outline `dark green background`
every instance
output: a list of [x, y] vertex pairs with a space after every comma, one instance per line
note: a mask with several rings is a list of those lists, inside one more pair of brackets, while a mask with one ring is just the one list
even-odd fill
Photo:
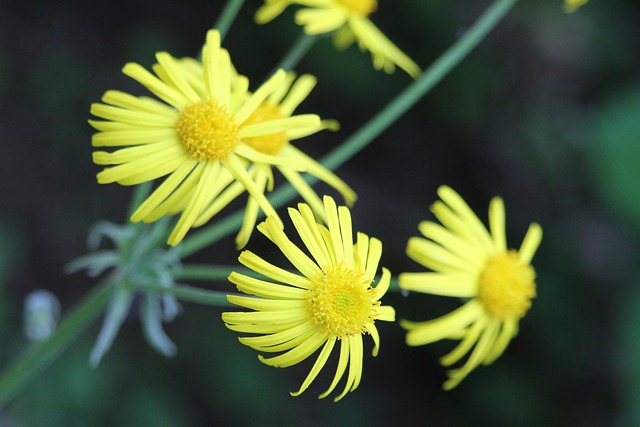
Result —
[[[289, 397], [308, 373], [310, 361], [286, 370], [262, 366], [255, 351], [238, 343], [236, 334], [223, 327], [219, 309], [185, 303], [182, 315], [166, 329], [178, 346], [178, 356], [169, 360], [155, 353], [145, 342], [133, 313], [98, 370], [87, 367], [88, 355], [99, 325], [95, 325], [14, 401], [0, 411], [1, 426], [371, 426], [386, 425], [589, 426], [640, 426], [640, 26], [640, 7], [635, 0], [593, 1], [574, 15], [562, 14], [560, 1], [522, 1], [481, 46], [419, 104], [338, 172], [359, 194], [353, 213], [355, 228], [383, 239], [383, 264], [395, 273], [422, 269], [403, 255], [407, 239], [417, 233], [417, 222], [431, 217], [428, 209], [440, 184], [452, 185], [485, 220], [489, 199], [496, 194], [506, 199], [508, 242], [517, 248], [530, 222], [540, 221], [546, 234], [533, 262], [538, 274], [538, 296], [506, 354], [490, 367], [480, 367], [452, 392], [441, 391], [445, 371], [436, 361], [451, 348], [451, 342], [409, 349], [399, 325], [380, 322], [382, 345], [378, 358], [365, 355], [363, 380], [359, 389], [337, 404], [316, 398], [331, 382], [335, 360], [300, 398]], [[176, 56], [195, 55], [222, 7], [223, 1], [116, 0], [111, 2], [6, 0], [0, 6], [0, 363], [3, 367], [30, 346], [22, 332], [22, 298], [32, 290], [43, 287], [57, 294], [66, 313], [96, 282], [82, 274], [65, 276], [62, 265], [84, 253], [87, 230], [100, 219], [122, 222], [131, 190], [117, 185], [98, 186], [94, 176], [100, 169], [91, 163], [89, 105], [110, 88], [143, 94], [138, 85], [119, 72], [128, 60], [152, 65], [154, 51], [165, 50]], [[358, 128], [411, 81], [402, 71], [390, 76], [372, 70], [369, 56], [353, 48], [337, 54], [327, 39], [317, 44], [297, 70], [317, 75], [320, 84], [300, 110], [340, 120], [343, 130], [302, 140], [297, 145], [313, 155], [323, 155]], [[372, 20], [424, 69], [456, 39], [488, 5], [487, 1], [382, 0]], [[251, 23], [259, 1], [248, 0], [225, 42], [239, 71], [260, 82], [299, 35], [290, 11], [262, 28]], [[418, 295], [405, 298], [395, 293], [383, 301], [396, 307], [399, 318], [432, 319], [459, 304], [448, 299]], [[191, 258], [198, 262], [233, 263], [237, 254], [229, 238]], [[247, 247], [267, 257], [273, 249], [257, 238]], [[203, 283], [210, 289], [231, 289], [226, 283]]]

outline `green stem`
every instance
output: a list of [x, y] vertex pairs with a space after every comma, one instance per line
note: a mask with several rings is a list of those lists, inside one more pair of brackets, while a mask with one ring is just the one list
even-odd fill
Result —
[[181, 280], [195, 280], [218, 281], [226, 281], [231, 272], [234, 271], [239, 273], [246, 274], [252, 271], [244, 267], [235, 266], [205, 265], [186, 264], [176, 273], [175, 278]]
[[45, 341], [37, 345], [5, 369], [0, 376], [0, 407], [2, 407], [18, 394], [21, 390], [52, 362], [83, 332], [103, 313], [112, 293], [112, 282], [108, 281], [97, 287], [77, 305], [74, 309], [60, 324], [53, 334]]
[[[415, 81], [410, 85], [359, 130], [327, 155], [321, 159], [322, 164], [332, 170], [340, 166], [366, 146], [392, 124], [419, 100], [423, 97], [469, 54], [487, 35], [509, 11], [518, 0], [497, 0], [483, 14], [476, 22]], [[182, 244], [181, 257], [186, 257], [232, 233], [241, 226], [244, 213], [242, 210], [236, 212], [204, 229], [200, 232], [187, 237]], [[283, 185], [269, 197], [271, 204], [276, 209], [293, 198], [297, 194], [291, 185]], [[306, 176], [307, 181], [312, 184], [318, 180], [314, 177]]]
[[313, 46], [320, 36], [316, 35], [309, 35], [302, 33], [291, 48], [274, 69], [270, 75], [279, 69], [287, 71], [293, 70], [297, 66], [300, 61]]
[[171, 294], [182, 300], [206, 305], [223, 306], [235, 306], [227, 300], [227, 292], [215, 291], [203, 289], [181, 284], [179, 284], [172, 287], [168, 287], [149, 285], [136, 285], [135, 289], [148, 292], [166, 293]]
[[135, 186], [128, 210], [128, 215], [125, 221], [128, 221], [133, 214], [142, 203], [147, 196], [149, 195], [152, 183], [151, 181], [148, 181]]
[[226, 5], [218, 19], [214, 27], [218, 30], [220, 34], [221, 40], [223, 40], [231, 25], [235, 19], [245, 0], [229, 0]]

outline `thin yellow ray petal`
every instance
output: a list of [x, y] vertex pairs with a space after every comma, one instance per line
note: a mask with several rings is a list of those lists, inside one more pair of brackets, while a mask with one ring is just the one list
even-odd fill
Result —
[[343, 26], [347, 21], [347, 11], [342, 8], [332, 7], [334, 8], [316, 9], [307, 8], [297, 11], [295, 15], [295, 22], [299, 25], [304, 26], [304, 32], [309, 35], [326, 33], [334, 31]]
[[343, 205], [338, 208], [338, 214], [340, 226], [341, 238], [342, 244], [343, 246], [344, 260], [347, 267], [353, 269], [354, 267], [354, 249], [353, 238], [352, 221], [349, 209]]
[[522, 262], [529, 265], [533, 257], [541, 242], [543, 233], [541, 228], [539, 224], [533, 222], [530, 226], [521, 245], [518, 255]]
[[282, 70], [278, 70], [264, 83], [260, 86], [258, 90], [251, 95], [237, 112], [234, 117], [237, 124], [243, 124], [272, 92], [274, 91], [286, 76], [286, 72]]
[[[286, 73], [285, 78], [276, 90], [270, 94], [267, 98], [266, 102], [274, 104], [279, 106], [281, 102], [284, 97], [290, 89], [292, 84], [296, 77], [295, 72], [291, 71]], [[289, 116], [292, 114], [284, 114], [280, 106], [279, 109], [283, 116]]]
[[172, 140], [177, 144], [179, 143], [176, 136], [176, 132], [174, 128], [139, 128], [135, 130], [105, 131], [97, 133], [92, 136], [92, 146], [96, 147], [109, 146], [107, 147], [124, 146], [136, 146], [157, 143], [168, 140]]
[[[514, 318], [501, 324], [501, 329], [493, 346], [482, 362], [483, 365], [488, 365], [492, 363], [503, 354], [511, 340], [514, 336], [518, 320]], [[498, 321], [496, 318], [494, 321]]]
[[232, 272], [228, 279], [231, 283], [235, 284], [239, 291], [249, 294], [259, 296], [264, 298], [296, 300], [306, 300], [307, 291], [306, 290], [295, 287], [280, 285], [258, 279], [235, 272]]
[[395, 310], [392, 306], [381, 306], [377, 308], [378, 315], [377, 313], [376, 320], [394, 322], [396, 317]]
[[346, 369], [347, 365], [349, 361], [350, 347], [348, 338], [340, 340], [341, 345], [340, 350], [340, 354], [337, 369], [331, 384], [327, 390], [323, 393], [319, 395], [319, 398], [324, 398], [330, 394], [335, 388], [342, 377]]
[[307, 321], [289, 329], [269, 335], [256, 337], [242, 337], [238, 340], [243, 344], [249, 346], [259, 351], [270, 352], [280, 352], [289, 350], [299, 345], [311, 337], [317, 330], [313, 322]]
[[[273, 334], [285, 331], [299, 326], [305, 323], [307, 319], [301, 317], [288, 322], [276, 323], [254, 324], [256, 323], [240, 323], [236, 324], [230, 323], [225, 323], [226, 327], [230, 330], [241, 333], [268, 334]], [[223, 313], [222, 316], [223, 321], [226, 322], [230, 318], [226, 315], [229, 313]], [[231, 320], [237, 319], [232, 316]]]
[[150, 113], [171, 119], [176, 117], [176, 109], [168, 105], [153, 98], [142, 96], [135, 96], [122, 91], [112, 90], [107, 90], [101, 99], [105, 104], [109, 104], [116, 107], [120, 107], [124, 109]]
[[155, 55], [159, 65], [161, 66], [169, 81], [179, 92], [181, 92], [190, 103], [194, 103], [200, 100], [200, 97], [188, 83], [182, 70], [171, 55], [165, 52], [159, 52]]
[[196, 185], [195, 189], [195, 193], [184, 210], [167, 241], [169, 245], [173, 246], [177, 245], [181, 241], [192, 226], [194, 222], [201, 212], [207, 197], [207, 192], [210, 187], [213, 186], [219, 173], [221, 166], [219, 161], [206, 163], [201, 178]]
[[177, 141], [169, 139], [169, 140], [160, 141], [150, 144], [139, 146], [124, 148], [113, 152], [95, 151], [92, 155], [94, 163], [100, 165], [121, 164], [131, 162], [141, 158], [144, 158], [163, 151], [167, 149], [174, 148], [177, 143]]
[[303, 289], [308, 289], [310, 285], [310, 281], [307, 277], [301, 276], [276, 266], [264, 260], [250, 251], [243, 251], [240, 255], [238, 259], [241, 264], [268, 278]]
[[198, 163], [196, 160], [190, 160], [185, 162], [168, 177], [163, 182], [136, 210], [132, 215], [130, 219], [133, 222], [137, 222], [141, 221], [163, 202], [183, 181], [186, 176], [191, 173]]
[[217, 197], [212, 202], [209, 206], [207, 206], [200, 216], [194, 223], [194, 227], [199, 227], [205, 224], [225, 207], [246, 190], [242, 184], [238, 182], [233, 182]]
[[507, 250], [506, 234], [505, 229], [505, 209], [503, 200], [499, 197], [495, 197], [490, 201], [489, 212], [489, 219], [491, 234], [495, 246], [499, 251], [503, 252]]
[[142, 221], [147, 222], [153, 222], [165, 215], [175, 212], [179, 212], [181, 210], [176, 210], [176, 207], [181, 206], [187, 198], [189, 201], [200, 179], [207, 163], [196, 161], [197, 163], [191, 172], [175, 190], [161, 203], [142, 218]]
[[468, 353], [477, 342], [480, 335], [486, 326], [486, 316], [482, 316], [467, 329], [462, 340], [451, 352], [440, 358], [440, 364], [444, 366], [450, 366], [458, 361]]
[[[249, 197], [246, 206], [242, 225], [235, 239], [236, 248], [241, 249], [247, 244], [256, 224], [259, 213], [259, 206], [257, 202], [253, 197]], [[266, 185], [267, 177], [263, 174], [256, 174], [256, 183], [263, 191]]]
[[261, 136], [285, 132], [293, 130], [311, 128], [317, 128], [321, 126], [321, 120], [319, 116], [315, 114], [304, 114], [285, 118], [269, 120], [242, 126], [240, 129], [238, 134], [240, 138], [245, 138]]
[[164, 166], [168, 164], [180, 164], [189, 160], [189, 156], [185, 153], [183, 147], [172, 145], [160, 152], [119, 165], [107, 168], [97, 174], [98, 182], [102, 184], [114, 182], [119, 182], [124, 179], [150, 171], [159, 177], [169, 173], [174, 170], [172, 169], [164, 173], [160, 173], [165, 170]]
[[[315, 224], [313, 224], [311, 229], [299, 211], [293, 208], [289, 208], [288, 212], [295, 227], [301, 239], [313, 257], [316, 263], [321, 266], [329, 265], [329, 261], [324, 243], [321, 238], [317, 233], [317, 228]], [[300, 206], [309, 206], [300, 204]]]
[[219, 60], [220, 63], [218, 71], [221, 86], [218, 94], [218, 98], [219, 102], [226, 106], [230, 105], [231, 97], [231, 61], [229, 53], [226, 49], [220, 49]]
[[299, 77], [294, 83], [286, 97], [279, 105], [281, 113], [286, 116], [291, 116], [299, 105], [306, 99], [317, 83], [317, 80], [313, 75], [306, 74]]
[[398, 275], [399, 285], [402, 289], [436, 295], [465, 298], [469, 298], [477, 296], [478, 288], [478, 280], [476, 276], [462, 273], [448, 273], [421, 272], [417, 273], [402, 273]]
[[246, 76], [238, 76], [233, 86], [233, 90], [231, 94], [230, 103], [230, 113], [234, 114], [238, 111], [245, 100], [248, 96], [249, 80]]
[[232, 325], [251, 324], [266, 324], [295, 323], [301, 321], [306, 321], [308, 317], [307, 309], [303, 308], [301, 309], [297, 309], [263, 312], [259, 311], [247, 312], [227, 312], [223, 313], [223, 321]]
[[353, 340], [351, 355], [351, 361], [350, 366], [354, 368], [355, 374], [354, 380], [352, 385], [349, 391], [354, 391], [359, 385], [362, 377], [363, 365], [363, 334], [358, 334], [348, 337]]
[[378, 267], [382, 252], [382, 243], [379, 239], [371, 237], [369, 240], [369, 248], [367, 256], [366, 267], [365, 272], [365, 276], [369, 281], [373, 281]]
[[291, 153], [294, 158], [298, 160], [300, 164], [304, 165], [307, 172], [337, 190], [342, 196], [348, 206], [352, 206], [357, 199], [356, 193], [343, 181], [332, 172], [319, 163], [296, 148], [288, 144], [285, 148], [287, 153]]
[[401, 321], [400, 325], [406, 329], [410, 329], [407, 334], [406, 339], [407, 345], [414, 346], [425, 345], [448, 337], [455, 334], [477, 320], [483, 313], [481, 304], [476, 300], [471, 300], [459, 308], [439, 318], [425, 322], [416, 323]]
[[234, 154], [233, 154], [223, 161], [224, 165], [227, 167], [236, 180], [242, 184], [250, 195], [255, 199], [266, 216], [273, 217], [278, 224], [283, 225], [278, 215], [270, 203], [265, 196], [251, 179], [239, 158]]
[[479, 271], [479, 269], [456, 255], [445, 249], [441, 246], [429, 240], [418, 237], [411, 237], [408, 241], [406, 252], [411, 259], [432, 270], [436, 271], [457, 273], [461, 272], [473, 275], [476, 275]]
[[370, 334], [374, 342], [374, 347], [372, 351], [372, 356], [375, 357], [378, 355], [380, 346], [380, 337], [377, 328], [374, 323], [369, 323], [371, 324], [366, 325], [366, 329]]
[[293, 300], [285, 299], [267, 299], [258, 297], [234, 295], [227, 295], [228, 301], [239, 306], [255, 310], [264, 311], [278, 311], [289, 310], [306, 307], [306, 300], [297, 299]]
[[324, 210], [326, 218], [327, 226], [331, 236], [330, 242], [337, 261], [339, 262], [344, 260], [344, 249], [342, 243], [342, 237], [340, 231], [340, 226], [336, 204], [332, 197], [324, 196], [323, 200], [324, 204]]
[[458, 215], [463, 219], [478, 241], [480, 243], [487, 249], [495, 248], [487, 230], [478, 217], [460, 195], [448, 186], [441, 186], [438, 190], [438, 194], [443, 201]]
[[374, 301], [378, 301], [382, 298], [389, 288], [390, 283], [391, 275], [390, 271], [386, 268], [382, 267], [382, 275], [380, 280], [375, 287], [375, 294]]
[[418, 65], [405, 54], [382, 33], [368, 18], [352, 15], [349, 19], [349, 27], [353, 32], [360, 46], [365, 48], [373, 54], [375, 60], [379, 61], [376, 65], [377, 69], [384, 67], [386, 72], [389, 73], [393, 71], [393, 64], [397, 65], [415, 79], [420, 75], [421, 71]]
[[301, 250], [294, 244], [290, 241], [277, 222], [275, 222], [273, 217], [268, 217], [264, 223], [268, 230], [271, 237], [280, 250], [291, 263], [297, 269], [305, 276], [309, 278], [320, 277], [322, 273], [321, 269]]
[[202, 57], [205, 85], [208, 95], [217, 99], [220, 99], [220, 95], [222, 91], [222, 84], [218, 70], [220, 62], [219, 60], [220, 52], [220, 33], [216, 30], [210, 30], [207, 32], [205, 45], [203, 49]]
[[433, 222], [427, 221], [422, 221], [418, 227], [419, 231], [427, 238], [439, 244], [448, 251], [475, 268], [480, 269], [484, 268], [486, 260], [486, 252], [479, 250], [477, 246], [469, 243], [469, 241], [461, 238], [444, 227]]
[[498, 330], [498, 324], [495, 322], [489, 322], [468, 359], [462, 368], [448, 371], [449, 378], [443, 385], [443, 389], [450, 390], [457, 386], [465, 377], [479, 365], [494, 344]]
[[304, 170], [304, 165], [300, 164], [294, 160], [289, 159], [276, 155], [272, 155], [263, 153], [244, 143], [237, 146], [235, 152], [237, 155], [245, 158], [254, 163], [262, 163], [275, 166], [290, 168], [296, 170]]
[[278, 367], [286, 367], [294, 365], [304, 360], [313, 354], [327, 339], [326, 335], [317, 333], [309, 338], [298, 346], [285, 353], [268, 359], [258, 355], [260, 361], [268, 365]]
[[122, 72], [126, 75], [134, 79], [140, 83], [159, 98], [174, 107], [180, 110], [190, 101], [180, 92], [163, 82], [139, 64], [135, 63], [128, 63], [123, 67]]
[[354, 248], [355, 256], [355, 267], [359, 270], [366, 270], [366, 262], [368, 257], [369, 245], [369, 236], [361, 232], [357, 232], [356, 243]]
[[335, 337], [331, 338], [325, 343], [323, 348], [315, 362], [307, 377], [306, 377], [298, 391], [289, 393], [293, 396], [298, 396], [307, 389], [325, 365], [335, 345], [336, 339]]
[[[341, 394], [334, 398], [334, 402], [337, 402], [343, 398], [347, 393], [353, 389], [359, 369], [361, 374], [362, 364], [362, 340], [361, 335], [352, 336], [352, 335], [342, 339], [348, 340], [350, 349], [349, 358], [349, 367], [346, 384]], [[359, 340], [360, 345], [359, 352], [357, 346], [357, 340]]]
[[316, 213], [321, 221], [325, 221], [324, 206], [322, 202], [315, 191], [302, 177], [298, 172], [284, 168], [277, 168], [300, 195], [310, 206], [312, 210]]
[[97, 117], [116, 122], [120, 122], [126, 124], [134, 125], [142, 130], [149, 127], [154, 128], [174, 128], [175, 124], [176, 116], [171, 117], [164, 115], [143, 111], [135, 111], [103, 104], [93, 103], [91, 106], [90, 113]]

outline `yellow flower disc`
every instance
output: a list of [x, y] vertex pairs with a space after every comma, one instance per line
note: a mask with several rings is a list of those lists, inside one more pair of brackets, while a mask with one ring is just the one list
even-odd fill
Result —
[[372, 323], [377, 312], [376, 308], [380, 305], [380, 301], [375, 301], [375, 291], [362, 273], [351, 270], [342, 264], [326, 267], [322, 276], [311, 280], [312, 284], [309, 288], [307, 298], [307, 306], [316, 325], [330, 336], [334, 336], [340, 339], [349, 335], [367, 333], [365, 325]]
[[347, 8], [362, 16], [367, 16], [373, 12], [377, 9], [377, 0], [338, 0], [338, 2], [342, 4]]
[[[265, 135], [254, 137], [243, 138], [243, 142], [249, 145], [256, 150], [266, 154], [274, 155], [281, 151], [288, 141], [287, 135], [283, 132]], [[277, 104], [266, 101], [259, 106], [256, 110], [245, 122], [245, 126], [273, 120], [285, 118]]]
[[239, 142], [238, 134], [239, 127], [228, 112], [226, 106], [222, 105], [214, 98], [200, 101], [185, 107], [178, 117], [176, 128], [181, 142], [193, 157], [199, 160], [217, 160], [224, 159], [233, 153]]
[[516, 318], [522, 318], [530, 308], [532, 298], [536, 296], [535, 277], [535, 272], [532, 267], [522, 262], [515, 251], [511, 250], [497, 255], [489, 260], [480, 276], [478, 293], [478, 297], [487, 311], [498, 319], [505, 321]]

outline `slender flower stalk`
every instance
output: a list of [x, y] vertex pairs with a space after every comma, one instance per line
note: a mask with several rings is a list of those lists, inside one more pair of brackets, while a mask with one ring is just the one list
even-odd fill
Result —
[[531, 299], [536, 296], [535, 272], [530, 263], [542, 237], [542, 229], [535, 223], [530, 226], [519, 250], [508, 249], [505, 232], [505, 212], [503, 200], [497, 197], [491, 201], [489, 211], [489, 232], [460, 196], [449, 187], [443, 186], [437, 191], [442, 200], [435, 203], [431, 209], [442, 225], [426, 220], [418, 226], [424, 238], [416, 237], [409, 240], [407, 248], [407, 256], [434, 272], [402, 273], [398, 276], [401, 289], [436, 295], [467, 299], [463, 305], [449, 314], [436, 319], [423, 322], [411, 322], [401, 319], [401, 326], [408, 330], [406, 338], [407, 344], [413, 346], [423, 345], [444, 339], [462, 340], [449, 354], [439, 359], [442, 365], [451, 366], [470, 353], [469, 357], [461, 367], [447, 371], [449, 378], [442, 386], [447, 390], [454, 388], [472, 371], [481, 364], [486, 365], [493, 363], [505, 350], [512, 338], [517, 335], [519, 322], [531, 306]]

